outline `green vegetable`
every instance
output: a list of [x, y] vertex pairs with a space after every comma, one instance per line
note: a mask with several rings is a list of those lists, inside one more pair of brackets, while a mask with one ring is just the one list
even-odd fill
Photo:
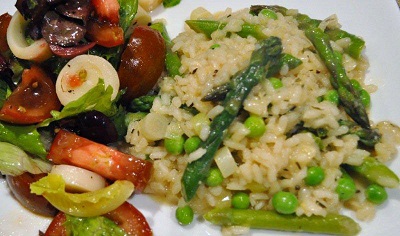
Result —
[[[223, 29], [226, 25], [226, 23], [218, 22], [220, 21], [206, 20], [186, 20], [185, 23], [193, 30], [198, 33], [202, 33], [204, 34], [209, 38], [211, 38], [211, 34], [215, 31], [221, 29]], [[262, 28], [261, 25], [251, 24], [245, 22], [242, 26], [242, 28], [239, 32], [235, 32], [235, 33], [244, 38], [251, 36], [257, 39], [258, 40], [266, 39], [268, 37], [262, 32]]]
[[193, 221], [194, 215], [193, 209], [188, 205], [184, 205], [186, 206], [178, 207], [176, 210], [175, 214], [177, 221], [178, 219], [179, 224], [184, 225], [188, 225]]
[[288, 215], [284, 215], [273, 211], [260, 210], [221, 208], [217, 208], [205, 213], [204, 218], [208, 221], [216, 225], [229, 226], [243, 226], [258, 229], [263, 229], [284, 231], [305, 232], [323, 234], [350, 235], [357, 235], [360, 231], [360, 227], [354, 220], [349, 217], [341, 215], [329, 213], [325, 216], [319, 216], [313, 215], [309, 217], [305, 216], [297, 216], [292, 214]]
[[358, 136], [360, 138], [359, 141], [360, 142], [365, 145], [370, 147], [374, 147], [375, 144], [379, 142], [381, 138], [381, 134], [376, 130], [363, 128], [356, 123], [350, 120], [339, 120], [339, 124], [347, 126], [349, 129], [349, 134], [354, 134]]
[[205, 154], [195, 161], [188, 164], [182, 178], [182, 192], [186, 202], [193, 198], [200, 184], [207, 176], [215, 154], [223, 140], [226, 131], [238, 114], [244, 100], [250, 92], [253, 87], [265, 76], [266, 71], [270, 65], [277, 63], [282, 50], [281, 39], [272, 36], [271, 38], [261, 41], [259, 47], [252, 53], [249, 66], [235, 77], [231, 81], [233, 89], [229, 91], [223, 103], [224, 110], [212, 120], [210, 127], [210, 134], [200, 147], [206, 150]]
[[[179, 55], [175, 52], [172, 51], [173, 42], [171, 40], [169, 36], [166, 28], [164, 24], [160, 22], [156, 22], [158, 23], [153, 23], [150, 27], [160, 32], [166, 44], [166, 57], [165, 62], [167, 71], [169, 76], [173, 77], [177, 75], [181, 75], [180, 71], [179, 70], [181, 66], [181, 61]], [[169, 0], [172, 2], [181, 1], [179, 0]]]
[[36, 158], [32, 158], [25, 153], [22, 149], [14, 145], [7, 142], [0, 142], [0, 170], [1, 174], [6, 175], [10, 175], [15, 176], [23, 174], [24, 172], [28, 172], [34, 174], [45, 173], [50, 172], [52, 165], [48, 162], [41, 159]]
[[0, 79], [0, 108], [3, 107], [4, 102], [9, 95], [11, 94], [11, 89], [10, 91], [9, 87], [6, 82], [2, 79], [1, 81]]
[[213, 187], [221, 185], [224, 179], [222, 174], [220, 170], [217, 168], [215, 167], [210, 169], [208, 177], [206, 179], [205, 184], [210, 187]]
[[364, 106], [360, 99], [359, 92], [353, 88], [350, 80], [347, 75], [345, 70], [342, 64], [335, 55], [331, 47], [329, 38], [320, 28], [312, 27], [307, 27], [305, 30], [305, 34], [313, 44], [317, 51], [319, 55], [324, 62], [330, 72], [332, 76], [331, 81], [332, 86], [338, 91], [340, 101], [347, 114], [362, 127], [368, 129], [370, 128], [370, 125], [368, 116]]
[[273, 11], [269, 9], [262, 9], [260, 12], [260, 14], [267, 16], [268, 18], [276, 20], [278, 18], [276, 13]]
[[295, 212], [297, 207], [298, 207], [298, 200], [296, 196], [292, 193], [283, 191], [278, 191], [280, 192], [275, 193], [272, 198], [272, 204], [274, 208], [278, 213], [285, 214], [291, 214]]
[[103, 216], [91, 217], [77, 217], [69, 215], [66, 215], [66, 220], [64, 224], [65, 228], [69, 235], [80, 236], [102, 236], [106, 235], [121, 236], [127, 236], [128, 234], [113, 221]]
[[340, 104], [339, 103], [339, 95], [337, 91], [335, 90], [330, 90], [326, 92], [323, 96], [323, 100], [329, 101], [330, 102], [336, 105]]
[[336, 192], [339, 196], [339, 200], [346, 201], [350, 199], [355, 195], [356, 191], [356, 186], [353, 179], [343, 170], [342, 169], [343, 174], [341, 178], [339, 178], [337, 186], [335, 190]]
[[250, 131], [249, 134], [246, 135], [251, 138], [256, 138], [260, 137], [264, 134], [266, 130], [266, 126], [263, 118], [258, 116], [252, 115], [251, 114], [244, 122], [244, 126]]
[[270, 77], [269, 80], [271, 82], [272, 86], [274, 89], [278, 89], [284, 86], [283, 85], [283, 84], [281, 80], [275, 77]]
[[130, 36], [128, 32], [128, 31], [132, 25], [134, 19], [136, 15], [138, 7], [138, 0], [118, 0], [119, 6], [120, 4], [119, 15], [120, 18], [119, 23], [120, 26], [123, 30], [125, 35], [124, 35], [127, 40]]
[[130, 111], [135, 112], [149, 112], [153, 104], [154, 100], [157, 96], [158, 95], [145, 95], [137, 98], [135, 98], [130, 102], [128, 107], [126, 108]]
[[[365, 47], [365, 41], [359, 37], [337, 28], [333, 29], [328, 28], [325, 32], [329, 37], [330, 40], [335, 41], [344, 38], [349, 38], [351, 42], [350, 42], [349, 46], [344, 48], [344, 51], [352, 57], [359, 60], [362, 51]], [[310, 18], [309, 16], [304, 14], [299, 13], [293, 16], [298, 22], [300, 27], [309, 26], [314, 27], [318, 27], [322, 21], [320, 20]], [[250, 8], [250, 13], [257, 14], [264, 9], [268, 9], [278, 13], [278, 12], [287, 17], [287, 9], [281, 6], [275, 5], [270, 6], [260, 5], [255, 5]]]
[[41, 136], [38, 131], [36, 127], [32, 125], [24, 126], [13, 125], [2, 122], [0, 122], [0, 142], [7, 142], [15, 145], [19, 147], [25, 151], [37, 157], [46, 158], [47, 152], [43, 143], [41, 140]]
[[366, 157], [363, 162], [360, 166], [353, 166], [347, 165], [345, 168], [355, 172], [359, 174], [367, 179], [372, 182], [380, 185], [384, 187], [393, 188], [397, 188], [400, 182], [399, 177], [388, 167], [373, 157]]
[[173, 155], [178, 155], [182, 153], [184, 149], [184, 146], [185, 140], [183, 136], [178, 136], [180, 137], [168, 138], [164, 139], [164, 145], [167, 151], [168, 152]]
[[232, 197], [232, 201], [231, 204], [233, 208], [238, 209], [245, 209], [249, 208], [250, 204], [250, 198], [248, 194], [243, 192], [237, 192], [239, 193], [235, 193]]
[[184, 149], [187, 154], [189, 154], [196, 150], [199, 146], [202, 140], [197, 136], [193, 136], [187, 139], [186, 140], [184, 144]]
[[360, 92], [360, 97], [361, 101], [365, 108], [366, 106], [366, 108], [370, 107], [371, 102], [370, 95], [365, 89], [362, 89]]
[[163, 5], [165, 8], [169, 8], [177, 5], [182, 1], [180, 0], [163, 0]]
[[[302, 64], [302, 63], [301, 59], [299, 59], [289, 54], [283, 53], [282, 53], [279, 58], [279, 62], [277, 63], [272, 64], [267, 72], [265, 77], [268, 78], [277, 74], [282, 67], [282, 66], [287, 65], [291, 71], [291, 69], [293, 69]], [[220, 85], [214, 88], [209, 92], [208, 91], [207, 95], [202, 98], [202, 101], [219, 101], [224, 99], [226, 95], [232, 88], [232, 83], [228, 83]]]
[[366, 199], [371, 202], [378, 205], [381, 204], [387, 200], [388, 196], [388, 195], [385, 189], [381, 186], [377, 184], [372, 184], [368, 186], [365, 191]]
[[307, 170], [307, 175], [304, 180], [307, 185], [311, 186], [315, 186], [319, 184], [323, 181], [325, 177], [325, 173], [323, 169], [321, 167], [317, 166], [312, 166], [314, 167], [309, 167]]
[[215, 49], [220, 47], [222, 45], [218, 44], [215, 44], [211, 46], [210, 49]]
[[110, 86], [105, 87], [104, 80], [100, 78], [97, 85], [91, 89], [85, 94], [78, 99], [69, 103], [60, 111], [52, 111], [51, 113], [53, 117], [45, 120], [39, 125], [40, 127], [47, 126], [50, 122], [61, 119], [66, 117], [73, 116], [88, 110], [96, 110], [101, 112], [110, 117], [116, 114], [119, 109], [116, 104], [118, 97], [113, 100], [111, 98], [114, 89]]
[[56, 208], [70, 215], [81, 217], [89, 217], [102, 215], [117, 208], [130, 197], [134, 190], [134, 186], [131, 181], [123, 180], [118, 180], [106, 187], [95, 191], [83, 193], [71, 193], [65, 192], [65, 182], [61, 176], [51, 173], [30, 185], [31, 193], [38, 195], [42, 195]]

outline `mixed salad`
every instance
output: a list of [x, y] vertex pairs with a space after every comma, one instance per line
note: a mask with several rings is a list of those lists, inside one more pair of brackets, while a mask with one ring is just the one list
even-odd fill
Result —
[[15, 4], [17, 11], [12, 15], [5, 13], [0, 16], [0, 146], [0, 172], [5, 175], [9, 187], [16, 199], [24, 206], [37, 214], [55, 217], [44, 235], [73, 235], [84, 230], [89, 236], [104, 231], [109, 235], [151, 235], [152, 231], [143, 214], [127, 201], [134, 191], [141, 192], [145, 187], [150, 177], [152, 166], [150, 161], [140, 159], [121, 151], [123, 140], [129, 120], [128, 113], [137, 109], [135, 98], [151, 93], [161, 75], [169, 73], [165, 65], [169, 39], [162, 22], [148, 26], [151, 21], [148, 12], [163, 2], [164, 7], [172, 7], [180, 1], [144, 1], [142, 6], [138, 0], [18, 0]]

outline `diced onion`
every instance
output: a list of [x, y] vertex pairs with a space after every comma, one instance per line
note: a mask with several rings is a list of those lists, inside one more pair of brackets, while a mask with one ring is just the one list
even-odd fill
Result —
[[224, 178], [225, 178], [231, 175], [236, 171], [238, 167], [228, 147], [221, 147], [217, 152], [214, 158], [214, 159]]

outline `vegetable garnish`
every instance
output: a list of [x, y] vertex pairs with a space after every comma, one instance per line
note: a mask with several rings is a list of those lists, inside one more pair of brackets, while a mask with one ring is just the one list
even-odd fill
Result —
[[61, 211], [74, 216], [85, 217], [97, 216], [105, 214], [117, 208], [130, 197], [134, 190], [134, 186], [130, 181], [122, 180], [118, 180], [106, 187], [96, 191], [84, 193], [69, 193], [65, 192], [65, 183], [62, 177], [56, 174], [47, 174], [49, 175], [32, 184], [31, 185], [31, 191], [38, 195], [42, 195], [54, 206]]

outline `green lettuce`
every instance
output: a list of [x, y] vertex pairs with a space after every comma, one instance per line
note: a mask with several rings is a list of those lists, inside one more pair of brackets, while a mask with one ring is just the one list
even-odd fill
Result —
[[53, 117], [45, 120], [38, 126], [41, 127], [48, 126], [50, 122], [62, 119], [68, 117], [77, 115], [80, 113], [91, 110], [96, 110], [101, 112], [107, 116], [111, 117], [115, 115], [119, 111], [116, 101], [118, 101], [120, 94], [114, 100], [112, 99], [113, 89], [110, 85], [105, 88], [104, 79], [100, 79], [97, 85], [91, 89], [84, 95], [78, 99], [69, 103], [60, 111], [52, 111], [51, 113]]
[[35, 182], [30, 185], [31, 192], [38, 195], [42, 195], [56, 208], [70, 215], [81, 217], [90, 217], [102, 215], [115, 209], [125, 202], [130, 197], [134, 190], [134, 186], [132, 182], [125, 180], [118, 180], [106, 187], [95, 191], [82, 193], [69, 193], [65, 191], [65, 182], [61, 175], [49, 173], [48, 175]]
[[91, 217], [77, 217], [66, 215], [66, 221], [64, 225], [69, 235], [80, 236], [102, 236], [106, 235], [121, 236], [129, 235], [113, 221], [103, 216]]
[[22, 149], [15, 145], [5, 142], [0, 142], [0, 172], [4, 175], [11, 175], [16, 176], [21, 174], [25, 172], [28, 172], [33, 174], [46, 173], [50, 171], [52, 166], [50, 163], [43, 160], [42, 159], [32, 158], [25, 153]]
[[19, 147], [25, 151], [33, 155], [38, 157], [45, 158], [47, 154], [45, 147], [41, 140], [40, 135], [36, 127], [32, 125], [24, 126], [13, 125], [2, 122], [0, 122], [0, 142], [7, 142], [15, 145]]

